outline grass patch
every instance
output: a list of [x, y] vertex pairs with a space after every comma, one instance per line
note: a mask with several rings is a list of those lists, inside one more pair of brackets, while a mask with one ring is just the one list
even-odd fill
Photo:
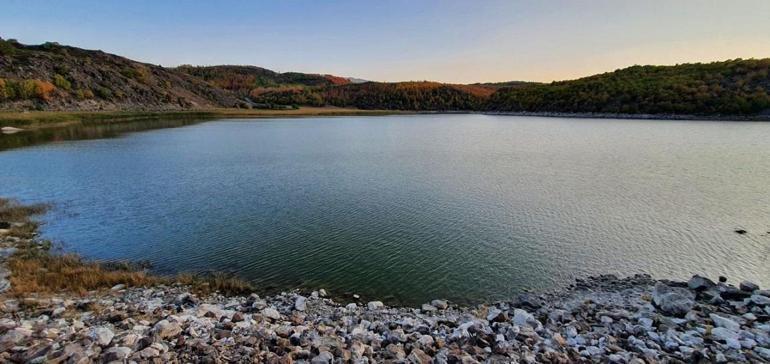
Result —
[[162, 283], [162, 279], [148, 275], [145, 271], [116, 269], [112, 270], [98, 263], [85, 261], [80, 257], [74, 254], [54, 255], [44, 249], [31, 248], [21, 250], [12, 256], [7, 263], [11, 273], [11, 293], [18, 296], [23, 296], [33, 293], [52, 293], [67, 291], [82, 294], [92, 290], [107, 289], [119, 284], [124, 284], [128, 286], [147, 286]]
[[49, 206], [45, 204], [40, 204], [24, 205], [14, 200], [0, 198], [0, 221], [9, 222], [28, 222], [31, 217], [35, 215], [39, 215], [44, 213], [48, 210]]
[[88, 261], [75, 254], [57, 254], [52, 251], [52, 245], [49, 241], [32, 239], [37, 234], [38, 223], [32, 220], [33, 216], [41, 214], [48, 210], [49, 206], [44, 204], [24, 205], [14, 200], [0, 198], [0, 221], [24, 224], [10, 228], [10, 235], [23, 239], [14, 246], [18, 249], [5, 263], [10, 271], [11, 294], [20, 297], [26, 297], [32, 294], [46, 294], [68, 292], [83, 295], [90, 291], [109, 289], [116, 285], [121, 284], [131, 287], [178, 284], [190, 286], [193, 291], [200, 294], [208, 294], [216, 292], [228, 295], [244, 294], [254, 292], [254, 287], [249, 283], [234, 276], [223, 273], [215, 273], [203, 275], [183, 274], [171, 277], [152, 275], [146, 271], [148, 264], [127, 262], [102, 262]]
[[38, 227], [38, 223], [30, 218], [33, 216], [43, 214], [49, 209], [49, 205], [45, 204], [36, 204], [24, 205], [15, 200], [0, 198], [0, 228], [4, 228], [10, 230], [9, 235], [18, 237], [24, 239], [30, 239], [34, 237]]

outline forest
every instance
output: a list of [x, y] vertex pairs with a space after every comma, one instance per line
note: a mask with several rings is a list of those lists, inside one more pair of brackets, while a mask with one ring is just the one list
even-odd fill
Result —
[[770, 59], [750, 60], [737, 59], [723, 62], [687, 64], [672, 66], [635, 66], [611, 72], [574, 80], [541, 84], [531, 84], [521, 87], [503, 88], [494, 93], [487, 102], [485, 110], [498, 111], [555, 112], [576, 113], [667, 114], [691, 114], [695, 115], [732, 114], [755, 114], [765, 112], [770, 108], [770, 79], [768, 75]]

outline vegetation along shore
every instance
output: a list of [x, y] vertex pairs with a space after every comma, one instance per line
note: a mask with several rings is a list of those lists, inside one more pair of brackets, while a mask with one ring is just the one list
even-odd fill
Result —
[[[257, 109], [283, 112], [277, 114], [304, 113], [290, 110], [302, 107], [328, 107], [369, 110], [497, 112], [510, 113], [613, 115], [617, 116], [654, 115], [658, 118], [677, 118], [766, 119], [770, 112], [770, 59], [737, 59], [719, 62], [656, 66], [634, 66], [578, 79], [547, 83], [514, 81], [493, 83], [453, 84], [426, 81], [374, 82], [332, 75], [291, 72], [280, 73], [256, 66], [236, 66], [232, 65], [164, 67], [140, 62], [100, 51], [83, 49], [50, 42], [39, 45], [25, 45], [13, 40], [0, 40], [0, 110], [19, 111], [37, 111], [167, 112], [192, 111], [207, 114], [229, 114], [220, 109]], [[66, 114], [39, 118], [51, 120], [67, 118]], [[261, 111], [242, 116], [259, 116], [265, 113]], [[69, 116], [92, 117], [87, 114], [69, 114]], [[25, 119], [11, 115], [15, 121]]]
[[379, 301], [363, 301], [356, 296], [344, 301], [321, 289], [310, 292], [291, 291], [261, 296], [250, 285], [229, 277], [156, 277], [135, 264], [90, 262], [74, 255], [51, 251], [51, 244], [38, 237], [35, 216], [45, 212], [46, 205], [24, 205], [3, 198], [0, 202], [0, 279], [0, 344], [3, 362], [45, 362], [68, 363], [95, 362], [266, 362], [273, 363], [402, 362], [419, 363], [536, 362], [608, 362], [612, 363], [770, 361], [770, 292], [748, 281], [735, 286], [722, 277], [716, 282], [698, 275], [686, 282], [656, 280], [643, 274], [625, 278], [608, 275], [577, 280], [572, 286], [555, 292], [522, 294], [509, 300], [472, 306], [459, 306], [438, 298], [419, 307], [390, 307]]

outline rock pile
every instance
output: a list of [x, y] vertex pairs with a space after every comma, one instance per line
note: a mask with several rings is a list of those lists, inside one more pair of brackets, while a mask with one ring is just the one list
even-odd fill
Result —
[[215, 362], [320, 363], [433, 363], [582, 362], [649, 363], [661, 361], [770, 362], [770, 293], [746, 281], [738, 287], [696, 276], [688, 282], [655, 281], [646, 275], [623, 278], [603, 276], [580, 281], [562, 292], [542, 295], [526, 294], [511, 301], [462, 308], [438, 299], [419, 308], [389, 307], [378, 301], [339, 303], [317, 291], [304, 295], [294, 291], [266, 297], [257, 295], [230, 297], [215, 295], [199, 298], [183, 286], [128, 288], [118, 286], [106, 292], [91, 292], [84, 297], [68, 296], [16, 299], [7, 297], [0, 301], [0, 361], [41, 363], [134, 362]]

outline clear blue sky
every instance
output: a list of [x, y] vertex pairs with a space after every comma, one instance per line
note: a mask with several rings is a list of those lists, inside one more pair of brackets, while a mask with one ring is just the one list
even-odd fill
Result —
[[170, 66], [182, 64], [253, 64], [276, 70], [324, 73], [383, 81], [428, 79], [449, 82], [524, 80], [546, 81], [574, 78], [637, 64], [667, 64], [735, 58], [770, 57], [770, 0], [603, 0], [541, 1], [489, 0], [445, 1], [411, 0], [334, 1], [308, 0], [242, 1], [70, 1], [2, 0], [0, 7], [0, 36], [28, 43], [51, 41], [123, 55], [141, 61]]

